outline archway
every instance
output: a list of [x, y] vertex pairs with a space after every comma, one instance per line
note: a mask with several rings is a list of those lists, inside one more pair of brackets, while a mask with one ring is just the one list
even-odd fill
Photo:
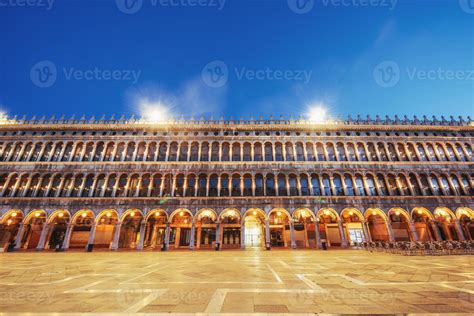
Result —
[[118, 222], [118, 213], [114, 210], [105, 210], [99, 214], [96, 219], [96, 229], [93, 243], [95, 248], [106, 249], [110, 248], [113, 240], [115, 229], [117, 229], [116, 225]]
[[472, 209], [465, 207], [461, 207], [456, 210], [456, 215], [459, 220], [461, 227], [462, 230], [467, 241], [468, 240], [474, 240], [474, 212]]
[[35, 249], [38, 245], [45, 222], [46, 224], [47, 213], [43, 210], [34, 210], [30, 212], [23, 222], [24, 224], [24, 231], [21, 237], [21, 244], [20, 249]]
[[222, 228], [222, 249], [231, 248], [237, 248], [241, 247], [241, 217], [239, 212], [235, 209], [226, 209], [221, 213], [220, 220]]
[[[215, 248], [217, 239], [217, 234], [220, 234], [221, 231], [217, 232], [217, 215], [213, 210], [209, 209], [201, 209], [196, 215], [196, 221], [195, 223], [196, 227], [195, 232], [195, 245], [197, 249], [208, 249]], [[220, 235], [219, 238], [220, 241]]]
[[366, 210], [365, 215], [372, 241], [381, 241], [390, 242], [390, 235], [386, 216], [385, 215], [382, 210], [375, 208], [370, 208]]
[[49, 216], [48, 221], [48, 231], [46, 235], [46, 242], [43, 249], [54, 249], [62, 247], [66, 236], [68, 224], [71, 217], [68, 211], [58, 210]]
[[437, 241], [437, 235], [435, 229], [438, 229], [433, 226], [432, 218], [433, 220], [432, 214], [425, 208], [421, 207], [417, 207], [412, 210], [411, 215], [419, 241]]
[[404, 209], [400, 208], [393, 208], [389, 210], [389, 221], [393, 231], [394, 235], [394, 240], [398, 242], [399, 241], [406, 241], [415, 240], [411, 233], [410, 228], [410, 217]]
[[156, 209], [151, 211], [148, 215], [146, 222], [146, 228], [144, 244], [144, 248], [153, 249], [162, 249], [165, 241], [166, 226], [168, 219], [167, 215], [165, 211], [160, 209]]
[[88, 243], [91, 230], [94, 223], [94, 213], [90, 210], [82, 210], [77, 212], [74, 216], [72, 220], [72, 231], [70, 239], [68, 248], [72, 249], [85, 248]]
[[317, 243], [315, 230], [316, 228], [315, 220], [315, 216], [313, 212], [306, 208], [302, 208], [294, 211], [293, 215], [295, 235], [295, 242], [297, 248], [305, 248], [303, 247], [315, 248]]
[[13, 248], [20, 228], [20, 225], [23, 220], [23, 213], [19, 210], [11, 210], [4, 215], [1, 219], [0, 224], [0, 245], [5, 251], [9, 246]]
[[189, 247], [191, 239], [191, 230], [193, 218], [192, 214], [189, 210], [182, 208], [176, 210], [171, 214], [170, 218], [171, 224], [170, 229], [170, 235], [169, 244], [170, 248], [184, 248]]
[[243, 246], [246, 248], [259, 248], [265, 246], [265, 236], [264, 232], [265, 220], [265, 213], [260, 209], [249, 209], [245, 214], [243, 218], [243, 222], [242, 226], [243, 232], [243, 239], [244, 237]]
[[454, 215], [451, 210], [445, 207], [439, 207], [434, 210], [434, 216], [441, 235], [442, 240], [460, 240], [460, 237], [456, 229], [454, 221], [456, 219]]
[[285, 209], [281, 208], [277, 208], [272, 210], [269, 214], [268, 217], [270, 233], [270, 247], [279, 247], [286, 248], [291, 246], [291, 234], [290, 221], [291, 217]]
[[121, 227], [118, 247], [124, 249], [136, 249], [139, 241], [140, 235], [140, 231], [142, 227], [143, 216], [140, 210], [132, 209], [126, 211], [122, 216], [121, 223]]
[[339, 220], [338, 213], [337, 215], [336, 211], [330, 208], [323, 208], [318, 211], [317, 216], [318, 227], [322, 245], [326, 244], [328, 246], [342, 246], [343, 242], [343, 237], [339, 228], [338, 220]]
[[362, 242], [370, 240], [369, 236], [365, 236], [369, 233], [365, 229], [364, 225], [362, 222], [363, 216], [359, 210], [355, 208], [345, 208], [341, 214], [341, 218], [344, 224], [344, 231], [348, 239], [351, 244], [355, 242]]

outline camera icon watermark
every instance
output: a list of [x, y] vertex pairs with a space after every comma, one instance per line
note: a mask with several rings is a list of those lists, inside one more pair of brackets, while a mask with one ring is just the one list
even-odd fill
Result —
[[464, 11], [469, 14], [474, 14], [474, 0], [459, 0], [459, 5], [463, 11]]
[[314, 8], [315, 0], [287, 0], [288, 7], [295, 13], [298, 14], [305, 14], [310, 12]]
[[228, 82], [229, 76], [229, 71], [227, 66], [225, 62], [218, 60], [210, 62], [203, 68], [201, 73], [201, 77], [204, 83], [210, 87], [215, 88], [219, 88], [224, 86]]
[[380, 86], [384, 88], [390, 88], [395, 86], [399, 83], [400, 79], [400, 68], [398, 64], [394, 61], [383, 61], [377, 65], [374, 69], [373, 73], [373, 77], [376, 83]]
[[56, 83], [57, 77], [57, 70], [56, 65], [52, 62], [48, 60], [44, 60], [37, 63], [31, 68], [30, 73], [30, 78], [34, 85], [41, 88], [46, 88], [50, 87]]

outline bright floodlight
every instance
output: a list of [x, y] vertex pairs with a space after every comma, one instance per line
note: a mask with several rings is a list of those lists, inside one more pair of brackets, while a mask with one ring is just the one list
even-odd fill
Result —
[[143, 119], [148, 122], [155, 123], [163, 122], [167, 121], [170, 117], [169, 109], [166, 105], [161, 102], [151, 102], [148, 100], [141, 100], [139, 104], [140, 113], [142, 118]]
[[323, 106], [317, 105], [319, 106], [314, 106], [309, 109], [309, 114], [308, 112], [309, 120], [314, 123], [319, 123], [324, 122], [327, 118], [327, 111]]

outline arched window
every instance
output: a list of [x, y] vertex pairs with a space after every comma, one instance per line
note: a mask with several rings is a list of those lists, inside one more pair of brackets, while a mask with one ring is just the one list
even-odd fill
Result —
[[[34, 193], [39, 184], [40, 178], [41, 177], [37, 174], [32, 177], [32, 180], [28, 188], [27, 189], [25, 196], [28, 197], [33, 197], [34, 195]], [[0, 192], [3, 187], [1, 184], [3, 182], [0, 182]], [[0, 181], [4, 181], [2, 180], [0, 180]], [[66, 188], [66, 186], [63, 187]], [[65, 196], [67, 195], [62, 195]], [[69, 189], [69, 186], [68, 187]]]
[[288, 194], [286, 183], [286, 176], [283, 174], [279, 174], [278, 177], [278, 194], [281, 196], [287, 196]]
[[89, 197], [91, 192], [92, 186], [94, 182], [94, 176], [93, 174], [89, 174], [86, 178], [86, 179], [81, 196], [82, 197]]
[[313, 173], [311, 176], [312, 193], [313, 196], [321, 196], [321, 189], [319, 180], [319, 176], [318, 175]]
[[282, 144], [280, 143], [276, 143], [275, 146], [275, 157], [276, 161], [283, 161], [283, 153]]
[[473, 152], [470, 144], [466, 143], [464, 147], [468, 155], [467, 159], [468, 161], [470, 160], [474, 160]]
[[223, 174], [221, 177], [221, 191], [220, 195], [223, 196], [229, 196], [230, 193], [229, 188], [229, 177], [227, 174]]
[[205, 174], [200, 174], [198, 180], [198, 196], [202, 197], [206, 196], [206, 195], [207, 178]]
[[462, 161], [467, 161], [468, 159], [465, 155], [461, 145], [460, 144], [456, 144], [456, 146], [455, 144], [456, 150], [458, 154]]
[[246, 196], [252, 196], [252, 178], [250, 174], [245, 174], [244, 177], [244, 190], [243, 195]]
[[275, 196], [276, 192], [275, 191], [275, 184], [274, 175], [272, 174], [267, 174], [266, 177], [266, 185], [265, 183], [266, 189], [266, 195], [269, 196]]
[[15, 147], [15, 150], [14, 148], [13, 153], [10, 159], [10, 161], [14, 161], [18, 160], [20, 153], [22, 149], [23, 145], [22, 143], [18, 143]]
[[[165, 174], [162, 181], [162, 196], [165, 197], [170, 197], [172, 192], [172, 175], [170, 174]], [[204, 194], [205, 196], [205, 192], [204, 190]]]
[[241, 196], [240, 176], [241, 175], [236, 174], [235, 173], [232, 177], [231, 184], [232, 185], [231, 190], [231, 195], [234, 196]]
[[377, 174], [377, 182], [380, 190], [383, 196], [385, 196], [389, 195], [389, 190], [388, 192], [386, 180], [383, 174]]
[[135, 175], [132, 175], [128, 192], [127, 196], [129, 197], [133, 197], [137, 196], [139, 183], [139, 177], [136, 173]]
[[230, 159], [230, 144], [228, 143], [223, 143], [222, 146], [222, 161], [229, 161]]
[[264, 144], [265, 156], [265, 161], [273, 161], [273, 153], [272, 144], [268, 142]]
[[[71, 197], [79, 197], [79, 192], [80, 194], [81, 187], [83, 180], [83, 175], [81, 174], [79, 175], [77, 175], [73, 185], [73, 188], [71, 193]], [[39, 185], [39, 190], [41, 190], [44, 180]], [[42, 196], [38, 190], [38, 194], [35, 196]]]
[[350, 196], [354, 196], [355, 194], [353, 185], [352, 176], [348, 174], [345, 174], [344, 177], [344, 182], [346, 187], [347, 195]]
[[263, 187], [263, 175], [261, 174], [256, 174], [255, 177], [255, 195], [258, 196], [263, 196], [264, 192]]
[[434, 148], [432, 144], [426, 144], [427, 152], [430, 161], [435, 161], [439, 160], [434, 150]]
[[114, 161], [122, 161], [124, 152], [125, 152], [125, 145], [124, 143], [120, 143], [117, 147], [116, 154], [115, 153]]
[[[51, 153], [53, 148], [53, 144], [51, 142], [46, 144], [44, 151], [41, 157], [40, 156], [40, 161], [49, 161], [50, 156], [51, 158]], [[88, 160], [83, 160], [86, 161]]]
[[[243, 156], [243, 161], [251, 161], [251, 147], [250, 143], [244, 143], [243, 149], [243, 153], [244, 157]], [[255, 148], [254, 149], [255, 151]]]
[[212, 174], [210, 177], [209, 184], [209, 196], [214, 197], [216, 197], [218, 194], [218, 177], [216, 174]]
[[303, 144], [299, 142], [297, 143], [296, 144], [296, 155], [297, 161], [304, 161], [305, 159], [304, 155], [304, 151]]
[[326, 174], [324, 174], [322, 178], [323, 185], [324, 195], [329, 196], [331, 196], [332, 195], [331, 186], [330, 180], [328, 175]]
[[333, 182], [336, 196], [343, 196], [344, 194], [344, 192], [341, 179], [339, 175], [337, 174], [336, 173], [333, 177]]
[[440, 144], [436, 144], [436, 148], [438, 153], [441, 160], [442, 161], [447, 161], [447, 159], [446, 154], [442, 145]]
[[219, 143], [217, 142], [213, 142], [211, 148], [211, 161], [219, 161]]
[[128, 180], [128, 179], [127, 175], [123, 174], [125, 175], [120, 176], [115, 196], [118, 197], [124, 197], [126, 194], [126, 187]]
[[344, 145], [341, 143], [337, 143], [336, 147], [337, 149], [339, 161], [347, 161], [347, 157], [346, 157]]
[[203, 142], [201, 146], [201, 161], [209, 161], [210, 156], [209, 153], [210, 147], [208, 142]]
[[417, 146], [418, 152], [420, 156], [422, 161], [427, 161], [428, 159], [426, 153], [422, 144], [418, 143], [417, 142]]
[[315, 161], [315, 158], [313, 144], [309, 142], [307, 142], [306, 145], [306, 149], [307, 157], [308, 161]]
[[167, 143], [163, 142], [159, 144], [159, 151], [158, 160], [161, 161], [166, 161], [167, 145]]
[[293, 149], [292, 143], [288, 142], [285, 144], [286, 156], [286, 161], [294, 161], [295, 159]]
[[[104, 161], [111, 161], [114, 148], [114, 143], [108, 143], [106, 147], [104, 157]], [[67, 161], [64, 159], [63, 157], [63, 161]], [[67, 149], [66, 152], [68, 151]], [[69, 147], [69, 144], [68, 145]], [[66, 157], [66, 154], [65, 155]]]
[[115, 174], [111, 175], [110, 175], [107, 181], [106, 189], [105, 190], [105, 197], [112, 197], [113, 192], [114, 188], [117, 178]]
[[427, 177], [425, 174], [420, 174], [419, 176], [422, 187], [421, 188], [424, 192], [426, 195], [430, 196], [434, 195], [434, 193], [431, 188]]
[[378, 159], [375, 147], [373, 143], [370, 142], [367, 144], [369, 155], [372, 161], [378, 161]]
[[329, 162], [330, 161], [336, 161], [336, 158], [334, 146], [332, 143], [327, 143], [326, 145], [328, 157]]
[[461, 181], [464, 187], [467, 191], [469, 195], [474, 195], [474, 188], [472, 187], [468, 178], [468, 176], [464, 175], [461, 176]]
[[134, 160], [139, 161], [144, 161], [145, 159], [146, 143], [142, 142], [138, 145], [138, 146], [136, 159]]
[[191, 197], [195, 196], [196, 192], [196, 188], [195, 190], [196, 184], [196, 176], [193, 174], [191, 174], [187, 176], [186, 195], [187, 197]]
[[364, 187], [364, 183], [361, 175], [360, 174], [356, 174], [355, 176], [356, 184], [357, 191], [359, 195], [364, 196], [366, 195], [366, 192]]
[[153, 176], [152, 185], [151, 196], [154, 197], [159, 197], [160, 195], [161, 188], [162, 184], [162, 175], [160, 174], [156, 174]]
[[451, 187], [446, 176], [442, 175], [443, 176], [440, 176], [442, 186], [444, 190], [447, 194], [448, 195], [455, 195], [451, 188]]
[[309, 184], [308, 179], [306, 174], [302, 174], [300, 177], [300, 181], [301, 195], [304, 196], [308, 196], [310, 195], [309, 188]]
[[[8, 143], [3, 151], [1, 158], [2, 161], [7, 161], [8, 158], [13, 147], [13, 145], [12, 143]], [[40, 147], [37, 152], [39, 153]], [[38, 143], [37, 146], [39, 145]]]
[[[45, 197], [51, 180], [52, 180], [51, 175], [47, 174], [48, 175], [43, 176], [43, 180], [42, 180], [40, 185], [39, 190], [36, 196], [39, 197]], [[82, 179], [81, 177], [81, 182], [78, 186], [78, 190], [80, 189], [79, 185], [82, 183]]]
[[170, 149], [169, 154], [168, 161], [177, 161], [178, 157], [178, 143], [176, 142], [172, 142], [170, 145]]
[[184, 176], [183, 174], [179, 174], [176, 176], [175, 183], [175, 187], [174, 196], [176, 197], [180, 197], [184, 196], [184, 187], [185, 181]]
[[[36, 143], [34, 147], [32, 156], [31, 157], [30, 161], [38, 161], [41, 150], [43, 146], [43, 143], [39, 142], [41, 143]], [[9, 145], [11, 145], [10, 143]]]
[[198, 161], [199, 157], [199, 144], [197, 142], [193, 142], [191, 145], [191, 148], [190, 161]]
[[263, 159], [262, 148], [262, 144], [260, 143], [255, 143], [254, 146], [254, 161], [262, 161]]
[[395, 147], [392, 143], [388, 143], [387, 146], [389, 152], [390, 158], [391, 156], [392, 161], [399, 161], [398, 155], [397, 155]]
[[232, 146], [232, 161], [241, 161], [241, 147], [240, 143], [233, 143]]
[[408, 154], [414, 162], [415, 161], [419, 161], [417, 154], [416, 156], [416, 151], [413, 145], [414, 144], [409, 143], [408, 145], [407, 143], [407, 148]]
[[465, 195], [464, 191], [462, 189], [457, 176], [455, 174], [451, 174], [451, 181], [454, 187], [455, 195]]
[[358, 143], [357, 146], [358, 151], [360, 160], [362, 161], [366, 161], [368, 160], [366, 152], [363, 144], [362, 143]]
[[394, 175], [391, 174], [387, 176], [387, 181], [391, 191], [395, 193], [395, 195], [400, 196], [401, 194], [401, 193], [397, 185], [396, 179]]
[[98, 176], [96, 181], [96, 185], [92, 194], [95, 197], [101, 197], [102, 192], [105, 184], [105, 176], [106, 175], [102, 174]]
[[350, 143], [348, 144], [347, 145], [347, 149], [349, 161], [357, 161], [357, 157], [355, 152], [355, 148], [354, 144]]
[[403, 194], [406, 195], [410, 195], [411, 193], [409, 189], [408, 183], [405, 176], [402, 174], [401, 173], [398, 177], [401, 188], [400, 188]]
[[316, 149], [318, 161], [326, 161], [326, 159], [323, 146], [321, 143], [317, 143], [316, 145]]
[[142, 179], [141, 184], [139, 190], [139, 196], [142, 197], [148, 197], [149, 195], [149, 190], [151, 181], [150, 176], [149, 174], [146, 174], [142, 176]]
[[290, 174], [289, 177], [290, 195], [291, 196], [296, 196], [300, 195], [298, 193], [297, 180], [296, 175], [292, 174]]
[[421, 188], [419, 187], [418, 182], [415, 175], [411, 173], [410, 175], [409, 173], [409, 181], [414, 191], [416, 196], [421, 196], [422, 194]]
[[[28, 182], [28, 175], [23, 175], [20, 180], [17, 187], [17, 192], [13, 195], [19, 197], [23, 196], [23, 193], [26, 193], [26, 186]], [[59, 181], [60, 181], [60, 177], [59, 176]], [[57, 184], [58, 186], [60, 182]]]
[[434, 195], [444, 195], [441, 190], [441, 189], [440, 185], [436, 176], [432, 174], [431, 176], [430, 174], [432, 188], [433, 190]]
[[179, 161], [187, 161], [189, 147], [187, 142], [183, 142], [182, 144], [181, 142], [179, 157]]
[[366, 177], [367, 188], [369, 195], [373, 196], [377, 196], [378, 194], [375, 183], [375, 181], [372, 175], [370, 174], [369, 173]]
[[399, 143], [397, 145], [399, 155], [402, 161], [408, 161], [408, 158], [405, 151], [405, 146], [404, 148], [403, 144]]
[[456, 161], [458, 160], [453, 148], [451, 144], [446, 144], [446, 148], [448, 155], [450, 161]]

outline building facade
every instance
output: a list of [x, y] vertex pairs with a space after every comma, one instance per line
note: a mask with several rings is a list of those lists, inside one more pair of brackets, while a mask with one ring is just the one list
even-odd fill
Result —
[[237, 249], [249, 247], [276, 248], [319, 248], [323, 245], [345, 247], [356, 241], [405, 241], [474, 240], [474, 144], [474, 124], [473, 120], [398, 118], [352, 119], [314, 123], [302, 119], [234, 120], [180, 120], [156, 123], [123, 118], [119, 119], [2, 119], [0, 123], [0, 242], [3, 250], [106, 249], [168, 250], [179, 249]]

